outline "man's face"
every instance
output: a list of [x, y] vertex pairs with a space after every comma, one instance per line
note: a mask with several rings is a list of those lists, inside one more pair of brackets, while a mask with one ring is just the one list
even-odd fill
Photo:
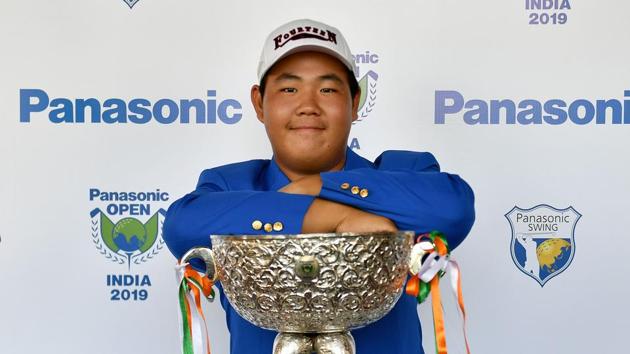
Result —
[[293, 54], [277, 62], [267, 74], [265, 91], [263, 98], [256, 84], [252, 89], [252, 101], [259, 120], [264, 123], [276, 160], [282, 169], [297, 175], [312, 174], [343, 167], [348, 137], [352, 121], [356, 120], [359, 94], [351, 98], [346, 68], [340, 61], [329, 55], [317, 52], [308, 51]]

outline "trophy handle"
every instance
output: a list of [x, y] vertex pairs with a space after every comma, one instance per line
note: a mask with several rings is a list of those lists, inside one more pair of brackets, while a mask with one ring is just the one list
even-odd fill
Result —
[[192, 248], [186, 252], [182, 258], [181, 263], [188, 263], [192, 259], [198, 258], [204, 260], [206, 267], [205, 276], [214, 282], [218, 276], [216, 266], [214, 259], [213, 251], [209, 248], [201, 247], [195, 247], [197, 248]]

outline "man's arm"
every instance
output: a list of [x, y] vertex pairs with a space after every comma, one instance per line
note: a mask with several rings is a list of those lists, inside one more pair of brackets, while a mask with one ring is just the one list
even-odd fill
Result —
[[[291, 193], [285, 190], [273, 191], [230, 190], [223, 175], [215, 168], [203, 172], [196, 190], [175, 201], [168, 209], [163, 230], [163, 237], [172, 253], [178, 258], [191, 248], [197, 246], [210, 246], [210, 234], [289, 234], [323, 232], [339, 232], [396, 231], [394, 224], [384, 217], [370, 214], [355, 208], [341, 204], [316, 198], [305, 189], [295, 190]], [[271, 231], [265, 229], [268, 223]], [[250, 176], [254, 173], [244, 173]], [[291, 184], [285, 188], [290, 189]]]
[[389, 151], [380, 156], [375, 163], [377, 169], [366, 168], [344, 171], [322, 173], [320, 178], [308, 177], [290, 184], [280, 191], [315, 195], [319, 198], [350, 206], [392, 220], [397, 228], [421, 233], [438, 230], [446, 234], [451, 250], [460, 244], [468, 233], [474, 221], [474, 195], [467, 183], [458, 176], [440, 172], [438, 163], [431, 154], [399, 151]]
[[[171, 204], [167, 212], [163, 228], [163, 238], [171, 251], [178, 259], [191, 248], [197, 246], [210, 246], [210, 234], [261, 234], [300, 233], [304, 215], [315, 198], [307, 195], [288, 194], [275, 191], [230, 190], [221, 173], [213, 168], [202, 173], [197, 188], [193, 192], [188, 194]], [[267, 223], [272, 227], [271, 231], [264, 230]], [[283, 227], [278, 231], [280, 223]], [[275, 223], [277, 229], [272, 229]]]
[[[393, 232], [397, 231], [395, 224], [390, 220], [384, 217], [366, 212], [351, 206], [319, 198], [316, 198], [308, 210], [304, 217], [302, 233], [328, 232], [374, 232], [378, 231]], [[315, 196], [319, 196], [322, 186], [322, 181], [320, 175], [319, 174], [304, 177], [291, 183], [279, 190], [284, 193], [299, 194]]]
[[[419, 163], [412, 158], [402, 162], [398, 159], [384, 158], [376, 161], [379, 168], [387, 170], [361, 169], [326, 173], [293, 183], [278, 191], [229, 190], [225, 178], [214, 168], [203, 173], [196, 190], [173, 203], [168, 211], [164, 226], [164, 238], [171, 252], [179, 259], [191, 246], [209, 246], [209, 234], [255, 234], [364, 231], [393, 231], [397, 228], [422, 232], [438, 229], [447, 235], [451, 248], [460, 243], [469, 230], [474, 219], [473, 198], [472, 192], [465, 182], [456, 176], [438, 172], [437, 162], [431, 157], [428, 162], [423, 158]], [[370, 191], [366, 197], [351, 192], [354, 184]], [[273, 225], [278, 222], [282, 224], [282, 230], [265, 231], [264, 224]], [[255, 221], [260, 221], [262, 227], [258, 230], [254, 228]], [[340, 187], [345, 181], [351, 185], [347, 190]]]

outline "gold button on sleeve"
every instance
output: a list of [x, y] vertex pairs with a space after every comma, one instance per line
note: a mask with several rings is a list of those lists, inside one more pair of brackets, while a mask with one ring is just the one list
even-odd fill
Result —
[[366, 198], [368, 195], [368, 190], [366, 189], [361, 189], [359, 194], [362, 198]]
[[264, 230], [267, 232], [271, 232], [273, 229], [272, 225], [269, 223], [265, 223], [264, 226]]
[[340, 187], [342, 188], [340, 189], [346, 190], [350, 187], [349, 183], [342, 183]]
[[273, 230], [277, 232], [282, 231], [283, 229], [283, 224], [280, 222], [275, 222], [273, 225]]
[[359, 187], [357, 186], [353, 186], [351, 189], [351, 193], [356, 195], [357, 194], [359, 193]]
[[263, 225], [261, 221], [260, 220], [256, 220], [252, 222], [252, 228], [255, 230], [259, 230], [261, 229]]

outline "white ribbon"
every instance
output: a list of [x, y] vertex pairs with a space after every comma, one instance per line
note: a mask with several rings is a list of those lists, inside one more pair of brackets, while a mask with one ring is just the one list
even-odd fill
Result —
[[[463, 321], [462, 325], [466, 347], [466, 352], [470, 354], [466, 331], [466, 314], [463, 305], [463, 298], [460, 299], [461, 290], [459, 286], [461, 273], [457, 261], [450, 259], [450, 255], [440, 256], [431, 242], [426, 241], [422, 241], [414, 245], [412, 249], [409, 265], [410, 273], [417, 277], [423, 282], [428, 284], [436, 276], [449, 275], [451, 288], [458, 304], [458, 311]], [[422, 260], [424, 257], [424, 263]]]
[[466, 315], [465, 310], [463, 306], [463, 296], [461, 300], [462, 302], [460, 304], [460, 294], [461, 290], [459, 286], [461, 273], [458, 265], [455, 260], [450, 260], [447, 265], [446, 272], [450, 279], [451, 288], [458, 304], [458, 311], [462, 319], [462, 325], [464, 337], [467, 353], [470, 353], [469, 345], [468, 343], [466, 331]]
[[449, 258], [447, 255], [443, 256], [439, 256], [438, 252], [433, 251], [429, 255], [418, 271], [418, 276], [423, 282], [428, 283], [440, 272], [444, 272], [447, 267], [449, 262]]

